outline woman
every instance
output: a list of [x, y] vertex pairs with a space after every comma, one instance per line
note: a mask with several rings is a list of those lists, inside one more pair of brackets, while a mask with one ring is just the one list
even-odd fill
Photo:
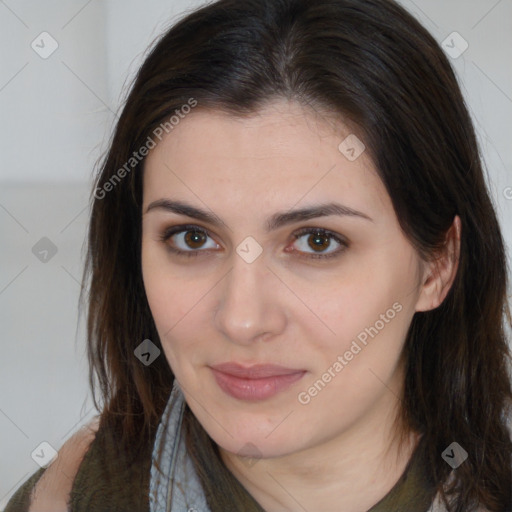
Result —
[[70, 447], [43, 486], [36, 483], [46, 470], [35, 473], [16, 494], [6, 511], [27, 510], [30, 491], [35, 488], [30, 511], [70, 506], [71, 510], [234, 511], [511, 511], [512, 441], [507, 425], [512, 397], [505, 323], [511, 320], [506, 298], [507, 276], [503, 241], [484, 179], [475, 134], [458, 85], [447, 58], [429, 33], [397, 4], [388, 0], [221, 0], [191, 13], [163, 35], [143, 64], [129, 94], [93, 191], [86, 282], [90, 278], [88, 333], [91, 387], [98, 376], [103, 401], [97, 431], [78, 438], [76, 451]]

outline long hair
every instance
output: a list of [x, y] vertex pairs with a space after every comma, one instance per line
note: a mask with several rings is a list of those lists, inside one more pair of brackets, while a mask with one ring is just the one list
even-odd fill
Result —
[[[423, 26], [393, 0], [219, 0], [190, 13], [161, 36], [146, 57], [133, 82], [94, 184], [83, 289], [89, 289], [87, 328], [90, 381], [94, 397], [96, 376], [103, 401], [101, 420], [103, 425], [121, 425], [120, 445], [129, 451], [150, 442], [175, 378], [163, 354], [147, 367], [133, 354], [136, 347], [147, 338], [163, 351], [145, 294], [141, 270], [141, 219], [143, 158], [133, 156], [163, 125], [171, 129], [169, 119], [195, 100], [198, 108], [218, 110], [237, 116], [251, 115], [273, 100], [288, 99], [348, 122], [364, 144], [390, 197], [401, 228], [419, 255], [428, 260], [440, 250], [455, 215], [461, 218], [460, 260], [454, 283], [442, 304], [432, 311], [415, 313], [402, 351], [406, 372], [399, 424], [405, 433], [412, 428], [422, 433], [428, 450], [426, 473], [432, 478], [450, 511], [467, 512], [478, 504], [499, 512], [512, 508], [511, 480], [512, 441], [507, 426], [512, 398], [509, 349], [505, 329], [512, 321], [506, 295], [507, 273], [504, 243], [485, 179], [474, 129], [452, 67], [438, 44]], [[468, 459], [453, 472], [440, 455], [454, 440], [468, 452]]]

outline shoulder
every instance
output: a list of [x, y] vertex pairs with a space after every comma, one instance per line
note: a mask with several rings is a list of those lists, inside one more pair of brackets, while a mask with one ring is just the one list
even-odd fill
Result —
[[[142, 428], [136, 428], [133, 435], [139, 438], [140, 442], [130, 441], [131, 436], [126, 437], [125, 427], [122, 415], [111, 415], [105, 417], [100, 426], [94, 440], [84, 459], [74, 480], [69, 499], [70, 509], [76, 512], [104, 511], [115, 512], [149, 512], [149, 480], [152, 458], [153, 438], [146, 437]], [[141, 424], [143, 418], [139, 417]]]
[[99, 425], [99, 416], [96, 417], [80, 429], [67, 440], [58, 452], [57, 458], [48, 466], [34, 488], [31, 497], [29, 512], [35, 511], [40, 512], [67, 512], [70, 494], [75, 476], [85, 455], [95, 438]]

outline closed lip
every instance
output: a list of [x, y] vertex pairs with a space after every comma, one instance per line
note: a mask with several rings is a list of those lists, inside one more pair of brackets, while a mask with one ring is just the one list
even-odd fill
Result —
[[246, 379], [259, 379], [271, 377], [275, 377], [295, 374], [299, 373], [303, 373], [307, 370], [301, 369], [294, 369], [278, 365], [270, 364], [256, 364], [248, 366], [244, 366], [234, 362], [228, 362], [210, 366], [212, 369], [236, 377]]

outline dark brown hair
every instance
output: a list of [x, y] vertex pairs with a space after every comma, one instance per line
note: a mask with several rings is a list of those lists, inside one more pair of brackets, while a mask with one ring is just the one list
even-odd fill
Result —
[[[404, 429], [422, 432], [428, 451], [428, 474], [445, 498], [443, 487], [451, 473], [453, 481], [446, 493], [451, 511], [466, 512], [479, 503], [496, 512], [511, 510], [512, 442], [506, 423], [512, 401], [509, 352], [504, 325], [512, 323], [506, 296], [507, 273], [504, 243], [484, 177], [474, 129], [453, 70], [440, 47], [424, 27], [395, 2], [388, 0], [221, 0], [190, 13], [159, 38], [135, 77], [96, 180], [88, 239], [88, 258], [84, 274], [85, 289], [90, 287], [88, 299], [88, 353], [93, 396], [97, 376], [102, 395], [102, 425], [120, 424], [122, 428], [121, 446], [130, 451], [150, 442], [172, 387], [173, 375], [164, 356], [145, 367], [134, 355], [134, 350], [146, 337], [162, 348], [144, 292], [141, 270], [141, 216], [143, 159], [107, 193], [98, 194], [163, 121], [194, 98], [199, 108], [220, 110], [235, 116], [251, 115], [274, 99], [288, 99], [351, 123], [365, 144], [392, 201], [400, 226], [420, 255], [427, 259], [439, 251], [455, 215], [460, 216], [462, 228], [459, 268], [446, 300], [435, 310], [414, 315], [403, 350], [406, 374], [400, 421]], [[466, 462], [452, 472], [440, 454], [455, 440], [470, 454]]]

